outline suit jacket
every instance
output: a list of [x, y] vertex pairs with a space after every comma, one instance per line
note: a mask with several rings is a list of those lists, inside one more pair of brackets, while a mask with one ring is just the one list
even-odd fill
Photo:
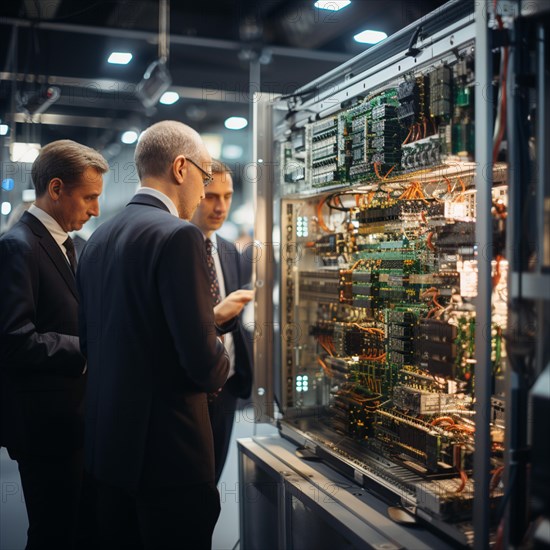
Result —
[[0, 238], [0, 278], [3, 286], [0, 304], [0, 374], [1, 412], [0, 443], [7, 447], [13, 458], [25, 454], [56, 456], [83, 447], [83, 405], [85, 378], [82, 374], [86, 361], [80, 351], [78, 337], [78, 300], [74, 276], [64, 255], [45, 226], [33, 215], [25, 212], [13, 228]]
[[[231, 379], [231, 383], [227, 385], [228, 390], [237, 397], [245, 399], [249, 397], [251, 392], [253, 379], [252, 346], [252, 337], [240, 321], [233, 333], [235, 348], [235, 373]], [[251, 274], [251, 264], [238, 251], [234, 244], [217, 235], [217, 250], [222, 268], [226, 293], [227, 294], [239, 289], [250, 282]]]
[[89, 239], [81, 256], [77, 277], [81, 300], [80, 316], [82, 349], [88, 359], [88, 382], [86, 400], [86, 424], [85, 457], [87, 467], [98, 480], [135, 492], [142, 486], [159, 487], [214, 481], [213, 444], [207, 408], [206, 393], [223, 386], [228, 372], [228, 359], [221, 341], [217, 338], [209, 289], [208, 271], [203, 236], [196, 227], [171, 215], [161, 201], [144, 194], [137, 194], [119, 215], [100, 226]]

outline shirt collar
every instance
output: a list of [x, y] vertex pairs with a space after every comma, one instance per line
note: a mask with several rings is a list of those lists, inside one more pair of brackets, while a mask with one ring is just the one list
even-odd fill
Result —
[[37, 218], [46, 228], [50, 233], [54, 239], [56, 243], [60, 246], [65, 242], [68, 236], [67, 232], [64, 231], [56, 220], [49, 214], [42, 209], [38, 207], [34, 204], [29, 207], [28, 212]]
[[149, 187], [141, 186], [136, 193], [136, 195], [140, 194], [144, 194], [155, 197], [163, 203], [167, 208], [172, 215], [179, 218], [179, 214], [175, 205], [171, 199], [166, 195], [160, 191], [156, 189]]
[[[217, 235], [214, 231], [210, 236], [209, 238], [213, 244], [213, 246], [216, 250], [217, 248]], [[205, 238], [206, 240], [206, 235]]]

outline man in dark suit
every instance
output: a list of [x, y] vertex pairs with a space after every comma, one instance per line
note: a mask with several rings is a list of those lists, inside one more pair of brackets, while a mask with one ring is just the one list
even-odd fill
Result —
[[78, 301], [74, 272], [76, 268], [73, 245], [66, 232], [81, 229], [84, 223], [99, 213], [98, 199], [102, 191], [104, 173], [109, 169], [105, 159], [94, 150], [69, 140], [60, 140], [45, 146], [33, 164], [32, 178], [36, 191], [36, 201], [20, 219], [0, 240], [0, 276], [3, 286], [0, 308], [0, 363], [1, 411], [0, 442], [18, 463], [29, 521], [27, 549], [73, 548], [83, 475], [83, 404], [85, 381], [85, 359], [80, 352], [78, 334]]
[[[233, 183], [230, 169], [220, 161], [214, 159], [212, 165], [213, 180], [206, 190], [203, 198], [191, 221], [201, 229], [205, 239], [212, 241], [212, 262], [214, 270], [213, 276], [218, 282], [220, 293], [214, 300], [223, 299], [228, 294], [247, 285], [250, 281], [251, 269], [250, 261], [238, 252], [236, 246], [215, 233], [222, 225], [228, 216], [233, 195]], [[227, 457], [238, 398], [249, 398], [252, 385], [252, 366], [251, 337], [240, 321], [235, 330], [225, 336], [224, 343], [230, 359], [230, 369], [228, 379], [219, 395], [211, 397], [208, 405], [214, 440], [216, 483], [218, 483]]]
[[99, 227], [91, 236], [81, 256], [77, 277], [81, 300], [81, 344], [89, 365], [86, 408], [86, 464], [99, 483], [99, 516], [104, 548], [140, 547], [209, 549], [214, 526], [220, 511], [219, 497], [214, 481], [214, 464], [212, 434], [207, 413], [207, 392], [217, 391], [225, 382], [229, 364], [221, 339], [217, 336], [220, 325], [232, 322], [252, 296], [250, 291], [235, 292], [214, 311], [210, 300], [204, 241], [199, 230], [189, 221], [211, 179], [211, 158], [197, 132], [176, 121], [162, 121], [145, 130], [136, 146], [135, 160], [142, 187], [122, 212]]

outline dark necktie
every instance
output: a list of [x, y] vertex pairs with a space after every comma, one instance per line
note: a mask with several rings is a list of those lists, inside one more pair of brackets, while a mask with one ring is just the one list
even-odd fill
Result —
[[76, 273], [77, 263], [76, 255], [73, 240], [69, 236], [63, 243], [66, 250], [67, 257], [69, 261], [73, 273]]
[[218, 279], [215, 265], [214, 260], [212, 254], [213, 244], [211, 240], [207, 238], [205, 241], [207, 255], [206, 256], [209, 275], [210, 281], [210, 291], [212, 296], [214, 300], [214, 306], [221, 302], [221, 297], [219, 283]]

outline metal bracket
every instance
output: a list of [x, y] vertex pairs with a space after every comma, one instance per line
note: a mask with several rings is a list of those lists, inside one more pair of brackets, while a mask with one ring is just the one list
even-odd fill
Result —
[[405, 55], [411, 57], [416, 57], [423, 51], [420, 49], [414, 46], [419, 38], [422, 40], [426, 37], [422, 33], [422, 26], [418, 26], [411, 38], [409, 44], [408, 49]]

